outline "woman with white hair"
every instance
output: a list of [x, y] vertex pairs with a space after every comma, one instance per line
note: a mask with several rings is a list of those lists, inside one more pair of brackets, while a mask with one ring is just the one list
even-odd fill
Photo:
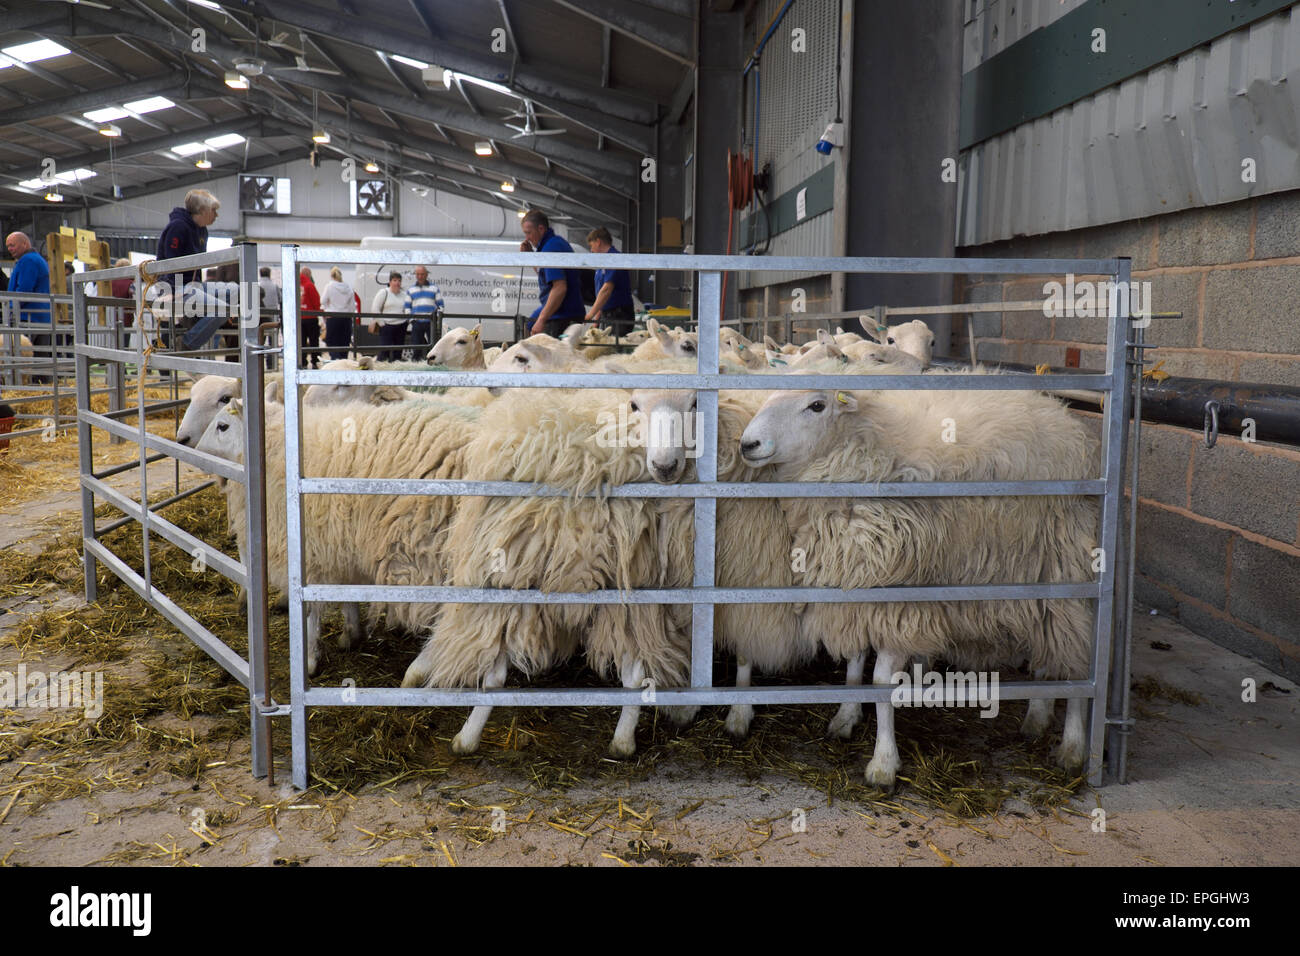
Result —
[[[192, 189], [186, 194], [183, 206], [174, 207], [159, 238], [157, 258], [163, 260], [200, 254], [207, 251], [208, 229], [217, 219], [220, 201], [206, 189]], [[201, 315], [183, 337], [180, 343], [186, 351], [206, 348], [214, 333], [228, 319], [228, 314], [216, 300], [210, 298], [203, 292], [198, 269], [191, 269], [164, 278], [174, 287], [181, 286], [184, 290], [183, 300], [191, 314], [195, 311], [193, 303], [201, 303]], [[172, 293], [173, 306], [183, 298]], [[173, 314], [173, 326], [179, 317]]]
[[338, 265], [330, 269], [331, 281], [325, 288], [321, 298], [321, 310], [328, 314], [322, 318], [325, 346], [330, 349], [330, 359], [346, 359], [352, 340], [353, 317], [355, 313], [352, 286], [343, 279], [343, 275]]

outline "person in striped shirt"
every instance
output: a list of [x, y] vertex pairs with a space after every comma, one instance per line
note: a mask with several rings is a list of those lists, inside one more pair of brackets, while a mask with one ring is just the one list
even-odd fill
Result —
[[411, 303], [411, 343], [414, 347], [413, 353], [417, 358], [427, 353], [434, 340], [432, 333], [432, 321], [435, 317], [441, 321], [445, 306], [439, 287], [429, 281], [427, 268], [422, 265], [415, 268], [415, 283], [407, 290]]

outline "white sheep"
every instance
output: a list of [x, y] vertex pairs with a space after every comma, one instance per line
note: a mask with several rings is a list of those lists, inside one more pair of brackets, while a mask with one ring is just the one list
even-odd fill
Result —
[[923, 320], [914, 320], [892, 327], [878, 326], [873, 316], [861, 315], [858, 321], [869, 337], [882, 345], [895, 347], [919, 361], [923, 369], [930, 366], [934, 348], [936, 343], [933, 332]]
[[884, 345], [871, 341], [864, 340], [845, 346], [842, 350], [844, 355], [852, 362], [870, 366], [890, 366], [918, 374], [925, 370], [922, 361], [892, 345]]
[[461, 327], [454, 328], [445, 333], [429, 351], [427, 355], [427, 363], [444, 366], [451, 369], [486, 369], [487, 365], [481, 336], [482, 322], [469, 329]]
[[[306, 388], [302, 400], [303, 406], [313, 406], [343, 404], [349, 402], [367, 402], [373, 404], [404, 401], [422, 397], [421, 393], [394, 386], [334, 384], [330, 385], [316, 384]], [[332, 360], [321, 366], [321, 370], [372, 370], [385, 367], [378, 365], [370, 355], [354, 359], [342, 359]]]
[[619, 343], [636, 346], [646, 341], [653, 336], [647, 329], [637, 329], [627, 333], [619, 338]]
[[848, 332], [837, 326], [833, 339], [836, 345], [842, 349], [846, 346], [854, 343], [863, 341], [862, 336], [852, 332]]
[[698, 334], [694, 332], [683, 332], [679, 330], [670, 330], [650, 318], [647, 322], [647, 329], [653, 337], [638, 345], [631, 355], [635, 358], [640, 359], [688, 358], [695, 357], [698, 351]]
[[[754, 467], [770, 466], [777, 480], [857, 481], [1082, 479], [1095, 474], [1097, 447], [1087, 428], [1055, 400], [1033, 392], [936, 391], [860, 393], [830, 390], [777, 393], [768, 399], [742, 434], [741, 455]], [[795, 546], [805, 550], [808, 564], [801, 583], [829, 588], [1088, 580], [1097, 525], [1095, 501], [1077, 497], [1034, 496], [977, 498], [792, 499], [783, 504]], [[808, 604], [800, 626], [835, 657], [848, 661], [848, 683], [860, 683], [868, 650], [877, 651], [873, 682], [887, 685], [912, 655], [983, 668], [1027, 653], [1037, 678], [1084, 678], [1089, 672], [1090, 617], [1086, 600], [829, 604]], [[869, 784], [891, 787], [900, 764], [890, 703], [878, 704], [876, 749], [865, 773]], [[1076, 769], [1086, 757], [1083, 717], [1087, 701], [1071, 698], [1057, 760]], [[1050, 703], [1032, 702], [1021, 730], [1036, 736], [1051, 722]], [[830, 731], [847, 737], [860, 715], [860, 705], [845, 704], [832, 722]], [[946, 425], [954, 423], [956, 440], [947, 441]]]
[[[454, 498], [441, 496], [309, 495], [304, 497], [304, 581], [322, 580], [340, 584], [442, 583], [442, 540], [454, 506]], [[460, 478], [460, 455], [474, 433], [479, 409], [423, 396], [410, 401], [381, 405], [358, 403], [304, 409], [302, 424], [302, 475], [314, 477], [396, 478]], [[282, 593], [288, 590], [283, 410], [266, 418], [266, 535], [268, 583]], [[236, 398], [215, 417], [197, 449], [237, 462], [243, 461], [244, 432], [242, 403]], [[239, 482], [226, 482], [224, 491], [242, 562], [246, 553], [245, 488]], [[428, 626], [429, 606], [401, 604], [388, 607], [390, 621], [400, 626]], [[307, 608], [308, 672], [315, 673], [321, 607], [314, 603]], [[348, 648], [363, 634], [357, 604], [342, 604], [347, 626], [338, 643]]]
[[844, 351], [839, 348], [829, 334], [823, 330], [818, 330], [818, 342], [810, 344], [801, 354], [793, 357], [789, 363], [789, 367], [802, 369], [806, 367], [832, 359], [842, 362], [848, 361]]

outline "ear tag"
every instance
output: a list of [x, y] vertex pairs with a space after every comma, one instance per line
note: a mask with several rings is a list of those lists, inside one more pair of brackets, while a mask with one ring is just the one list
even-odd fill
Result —
[[849, 404], [848, 399], [843, 391], [838, 391], [836, 394], [836, 400], [841, 404]]

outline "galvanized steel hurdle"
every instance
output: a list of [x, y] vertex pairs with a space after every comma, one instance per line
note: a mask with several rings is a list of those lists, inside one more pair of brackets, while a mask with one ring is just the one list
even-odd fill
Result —
[[[86, 294], [86, 282], [137, 276], [136, 266], [82, 273], [72, 276], [85, 594], [88, 603], [97, 600], [97, 564], [104, 565], [249, 690], [253, 776], [262, 778], [272, 772], [270, 718], [278, 710], [269, 693], [266, 586], [263, 381], [263, 354], [259, 346], [258, 308], [241, 295], [240, 326], [243, 346], [240, 365], [164, 351], [148, 354], [148, 365], [165, 370], [224, 375], [239, 371], [246, 400], [244, 414], [246, 441], [243, 466], [147, 432], [147, 412], [176, 406], [176, 402], [147, 403], [143, 388], [138, 389], [136, 407], [101, 415], [90, 408], [89, 369], [92, 359], [120, 366], [130, 360], [138, 370], [146, 365], [144, 334], [137, 336], [135, 350], [89, 345], [89, 335], [106, 331], [110, 327], [90, 324], [91, 311], [101, 299]], [[237, 562], [155, 512], [213, 483], [209, 482], [149, 504], [148, 464], [169, 457], [247, 486], [247, 564]], [[154, 585], [152, 577], [151, 532], [205, 561], [206, 566], [246, 588], [249, 648], [247, 661]], [[224, 250], [147, 264], [146, 271], [164, 281], [176, 271], [231, 264], [240, 266], [240, 289], [256, 288], [257, 262], [255, 244], [240, 244]], [[139, 445], [137, 461], [94, 472], [91, 427]], [[139, 573], [101, 542], [100, 536], [133, 520], [141, 526], [143, 569]], [[109, 485], [103, 479], [133, 467], [139, 468], [139, 502]], [[128, 516], [97, 528], [94, 515], [96, 495]], [[145, 289], [138, 288], [135, 313], [143, 320]], [[119, 420], [133, 412], [138, 417], [134, 428]]]
[[[591, 604], [635, 603], [692, 604], [693, 627], [690, 687], [655, 689], [655, 705], [729, 705], [735, 703], [872, 703], [888, 701], [894, 686], [713, 687], [713, 605], [801, 602], [829, 603], [1001, 599], [1088, 598], [1097, 600], [1091, 673], [1087, 680], [1009, 682], [999, 686], [1001, 699], [1084, 698], [1090, 700], [1088, 773], [1093, 785], [1100, 785], [1115, 595], [1117, 538], [1129, 389], [1126, 359], [1127, 299], [1122, 299], [1110, 318], [1106, 372], [1099, 374], [932, 376], [835, 376], [836, 387], [847, 389], [1041, 390], [1072, 388], [1106, 392], [1102, 477], [1083, 480], [975, 482], [820, 483], [730, 483], [717, 481], [717, 390], [825, 388], [828, 379], [819, 375], [747, 376], [717, 374], [722, 271], [742, 271], [1057, 275], [1067, 273], [1108, 276], [1128, 289], [1130, 260], [1064, 260], [762, 257], [624, 254], [616, 255], [533, 253], [472, 254], [436, 253], [438, 264], [473, 266], [655, 269], [698, 272], [698, 374], [521, 374], [478, 372], [303, 371], [295, 367], [299, 336], [297, 297], [286, 297], [283, 308], [286, 407], [285, 442], [288, 548], [293, 783], [302, 790], [309, 784], [307, 709], [322, 706], [617, 706], [642, 704], [640, 689], [418, 689], [309, 686], [305, 669], [304, 616], [307, 601], [360, 602]], [[611, 497], [695, 498], [695, 569], [692, 588], [563, 592], [464, 587], [335, 585], [303, 582], [302, 496], [308, 494], [414, 494], [504, 496], [567, 496], [569, 492], [524, 482], [455, 480], [302, 478], [299, 384], [495, 386], [533, 388], [644, 388], [697, 390], [699, 419], [697, 484], [632, 483], [607, 490]], [[1006, 495], [1084, 495], [1102, 498], [1100, 546], [1107, 557], [1097, 578], [1091, 582], [887, 587], [843, 590], [832, 588], [719, 588], [715, 584], [716, 499], [721, 498], [1001, 496]], [[410, 264], [429, 261], [429, 252], [312, 248], [311, 263]], [[281, 247], [286, 288], [298, 273], [298, 247]]]

